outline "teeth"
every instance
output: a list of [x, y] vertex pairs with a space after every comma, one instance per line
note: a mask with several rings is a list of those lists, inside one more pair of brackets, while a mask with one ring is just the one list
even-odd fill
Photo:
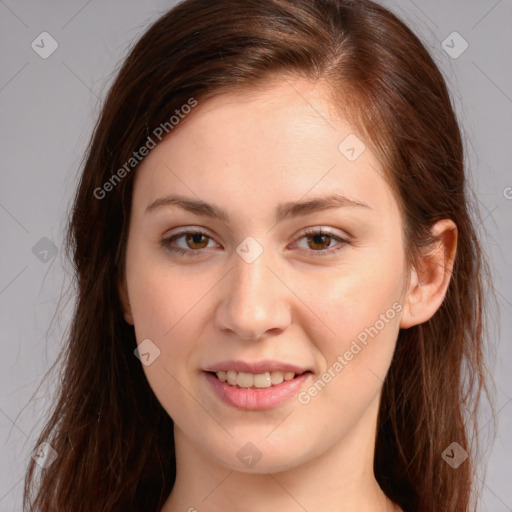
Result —
[[236, 386], [237, 384], [237, 372], [233, 371], [228, 371], [227, 374], [227, 382], [231, 385]]
[[280, 384], [285, 380], [292, 380], [296, 375], [292, 372], [287, 372], [275, 371], [255, 374], [230, 370], [216, 372], [217, 377], [223, 382], [227, 382], [229, 385], [236, 386], [243, 388], [249, 388], [253, 387], [261, 389]]

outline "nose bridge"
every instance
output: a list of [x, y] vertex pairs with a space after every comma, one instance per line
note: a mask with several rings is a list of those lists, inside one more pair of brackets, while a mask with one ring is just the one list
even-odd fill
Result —
[[254, 245], [244, 252], [248, 247], [241, 243], [233, 257], [233, 268], [218, 311], [218, 319], [220, 327], [234, 332], [237, 337], [244, 338], [257, 339], [269, 330], [284, 330], [289, 323], [290, 319], [289, 306], [286, 299], [286, 288], [270, 269], [273, 265], [270, 251], [264, 249], [254, 257], [256, 249]]
[[235, 266], [233, 274], [234, 284], [234, 293], [240, 295], [238, 302], [240, 303], [242, 298], [246, 302], [253, 300], [257, 302], [262, 298], [266, 296], [270, 298], [271, 294], [269, 289], [272, 285], [269, 281], [273, 278], [275, 278], [267, 267], [269, 260], [266, 253], [263, 253], [252, 261], [247, 261], [243, 258], [239, 256], [235, 257]]

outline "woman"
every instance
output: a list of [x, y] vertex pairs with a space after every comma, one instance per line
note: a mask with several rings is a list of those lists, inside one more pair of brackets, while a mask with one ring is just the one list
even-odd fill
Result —
[[371, 1], [327, 0], [185, 0], [158, 20], [132, 49], [110, 91], [90, 143], [69, 226], [68, 240], [76, 270], [78, 299], [70, 333], [59, 400], [39, 440], [52, 447], [52, 462], [46, 462], [36, 494], [32, 496], [37, 457], [30, 465], [25, 488], [25, 505], [44, 511], [314, 510], [335, 511], [468, 511], [474, 509], [476, 451], [471, 434], [479, 396], [487, 387], [482, 355], [483, 276], [486, 268], [469, 214], [460, 131], [443, 78], [422, 43], [393, 14]]

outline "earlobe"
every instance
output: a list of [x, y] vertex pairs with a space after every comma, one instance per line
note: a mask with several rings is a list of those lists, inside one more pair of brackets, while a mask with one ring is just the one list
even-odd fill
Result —
[[452, 275], [457, 247], [457, 228], [454, 222], [448, 219], [439, 220], [432, 228], [430, 233], [437, 238], [437, 243], [421, 261], [418, 266], [418, 270], [413, 270], [407, 295], [404, 300], [404, 313], [401, 320], [400, 327], [405, 329], [428, 321], [440, 307], [445, 298]]
[[122, 309], [123, 311], [125, 321], [130, 325], [134, 325], [133, 317], [131, 312], [131, 308], [129, 300], [127, 288], [125, 279], [123, 279], [118, 281], [118, 291]]

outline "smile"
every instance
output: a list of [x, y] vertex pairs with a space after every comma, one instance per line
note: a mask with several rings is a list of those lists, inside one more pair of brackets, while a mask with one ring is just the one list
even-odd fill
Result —
[[[240, 409], [251, 410], [261, 410], [277, 407], [298, 394], [305, 385], [305, 383], [313, 374], [309, 371], [297, 375], [292, 372], [266, 372], [259, 374], [231, 371], [203, 372], [210, 389], [214, 396], [230, 406]], [[276, 384], [271, 383], [273, 375]], [[230, 378], [232, 383], [228, 383]]]

